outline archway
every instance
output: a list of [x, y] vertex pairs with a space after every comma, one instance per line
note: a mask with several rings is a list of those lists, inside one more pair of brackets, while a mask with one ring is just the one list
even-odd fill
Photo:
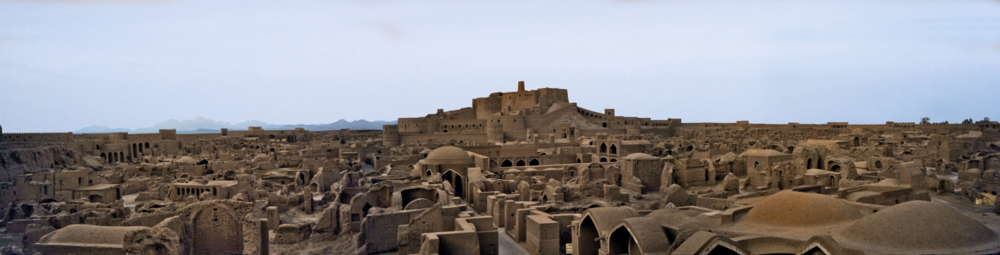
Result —
[[533, 166], [535, 165], [539, 165], [539, 161], [536, 159], [532, 159], [529, 163], [529, 165]]
[[839, 172], [841, 169], [842, 168], [838, 165], [833, 165], [832, 167], [831, 165], [830, 171], [837, 172]]
[[88, 196], [88, 200], [93, 203], [104, 203], [104, 199], [102, 195], [97, 194], [93, 194]]
[[494, 160], [490, 160], [489, 165], [490, 168], [494, 168], [499, 166], [498, 165], [496, 161]]
[[739, 255], [739, 253], [733, 250], [722, 245], [717, 244], [709, 251], [708, 255]]
[[608, 243], [609, 247], [609, 255], [630, 254], [641, 254], [641, 250], [639, 248], [637, 243], [631, 236], [626, 227], [622, 226], [617, 229], [613, 231], [609, 238]]
[[604, 143], [603, 142], [600, 146], [600, 148], [599, 152], [602, 153], [606, 153], [607, 151], [607, 145]]
[[582, 163], [582, 159], [578, 158], [576, 161], [576, 163]]
[[580, 227], [578, 239], [578, 243], [579, 247], [574, 247], [575, 254], [584, 255], [597, 255], [601, 244], [597, 240], [599, 233], [593, 220], [588, 214], [580, 224]]
[[370, 204], [366, 203], [362, 208], [362, 218], [365, 218], [368, 214], [369, 209], [373, 208], [372, 207]]
[[617, 151], [617, 146], [613, 144], [610, 147], [610, 154], [615, 154], [619, 153]]
[[605, 157], [601, 157], [599, 161], [600, 162], [606, 162], [609, 160]]
[[457, 196], [458, 196], [464, 199], [465, 199], [464, 187], [465, 185], [462, 176], [456, 173], [452, 172], [453, 173], [454, 173], [451, 181], [455, 188], [456, 197]]
[[853, 140], [854, 147], [855, 146], [860, 146], [860, 141], [859, 137], [855, 137]]
[[243, 254], [243, 232], [242, 224], [238, 222], [232, 209], [219, 205], [214, 205], [196, 213], [192, 224], [194, 234], [193, 243], [194, 241], [193, 254]]
[[617, 159], [616, 158], [612, 158], [611, 157], [610, 162], [617, 162]]
[[513, 166], [513, 163], [509, 160], [505, 160], [501, 163], [501, 167], [509, 167]]
[[519, 166], [525, 166], [525, 162], [522, 160], [518, 160], [516, 164], [514, 165]]
[[812, 158], [808, 158], [810, 159], [807, 159], [807, 169], [812, 169], [814, 168], [812, 162], [813, 164], [813, 162]]

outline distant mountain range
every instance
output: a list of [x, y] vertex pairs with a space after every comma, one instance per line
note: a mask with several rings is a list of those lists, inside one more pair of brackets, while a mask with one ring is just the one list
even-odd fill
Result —
[[295, 128], [300, 127], [310, 131], [316, 131], [348, 129], [357, 130], [381, 130], [383, 125], [389, 125], [396, 124], [396, 121], [369, 121], [365, 120], [347, 121], [342, 119], [332, 123], [304, 125], [270, 124], [255, 120], [231, 124], [227, 122], [217, 121], [201, 117], [190, 120], [186, 120], [180, 121], [171, 119], [166, 121], [162, 121], [151, 127], [133, 129], [117, 128], [111, 128], [103, 126], [89, 126], [73, 132], [76, 133], [101, 133], [118, 132], [141, 133], [157, 133], [161, 129], [175, 129], [179, 133], [207, 133], [220, 132], [221, 128], [225, 128], [236, 131], [245, 131], [251, 126], [257, 126], [261, 127], [265, 130], [291, 130]]

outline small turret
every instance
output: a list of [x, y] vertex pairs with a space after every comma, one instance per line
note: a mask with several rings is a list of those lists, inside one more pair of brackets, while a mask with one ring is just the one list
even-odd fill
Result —
[[518, 84], [518, 92], [524, 92], [525, 90], [525, 88], [524, 81], [519, 81]]

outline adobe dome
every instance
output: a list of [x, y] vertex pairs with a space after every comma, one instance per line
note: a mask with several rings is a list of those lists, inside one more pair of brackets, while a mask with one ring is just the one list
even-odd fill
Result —
[[124, 238], [127, 232], [136, 230], [147, 229], [149, 227], [139, 226], [124, 227], [110, 226], [101, 226], [78, 224], [73, 224], [54, 231], [42, 237], [38, 242], [42, 244], [77, 244], [100, 245], [115, 245], [120, 246], [124, 244]]
[[472, 164], [473, 162], [467, 152], [459, 148], [452, 146], [445, 146], [432, 150], [424, 160], [426, 164], [433, 164], [440, 165], [444, 164], [455, 165], [465, 165]]
[[988, 228], [979, 222], [960, 213], [944, 205], [937, 203], [917, 200], [895, 205], [866, 216], [853, 224], [842, 233], [845, 238], [858, 244], [874, 249], [883, 248], [884, 252], [896, 253], [906, 250], [916, 253], [980, 253], [985, 251], [996, 252], [1000, 245], [997, 233]]
[[189, 156], [184, 156], [180, 158], [174, 161], [174, 162], [179, 163], [193, 165], [198, 163], [198, 161], [193, 158]]
[[625, 157], [625, 159], [636, 160], [656, 160], [659, 159], [649, 154], [643, 153], [632, 153]]
[[842, 200], [830, 196], [786, 190], [770, 196], [757, 203], [743, 218], [741, 223], [751, 223], [769, 225], [792, 227], [819, 226], [847, 222], [863, 217], [859, 211]]
[[763, 157], [781, 156], [786, 155], [790, 155], [775, 150], [769, 149], [750, 149], [745, 152], [741, 155]]

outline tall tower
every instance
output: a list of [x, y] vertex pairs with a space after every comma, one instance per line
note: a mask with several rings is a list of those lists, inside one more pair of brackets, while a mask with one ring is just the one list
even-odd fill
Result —
[[399, 146], [399, 140], [398, 125], [383, 125], [383, 144], [386, 146]]
[[486, 128], [487, 138], [488, 142], [504, 142], [503, 124], [499, 122], [496, 118], [492, 118], [490, 122], [488, 123]]
[[525, 90], [525, 86], [524, 81], [519, 81], [518, 84], [518, 91], [516, 92], [524, 92]]

